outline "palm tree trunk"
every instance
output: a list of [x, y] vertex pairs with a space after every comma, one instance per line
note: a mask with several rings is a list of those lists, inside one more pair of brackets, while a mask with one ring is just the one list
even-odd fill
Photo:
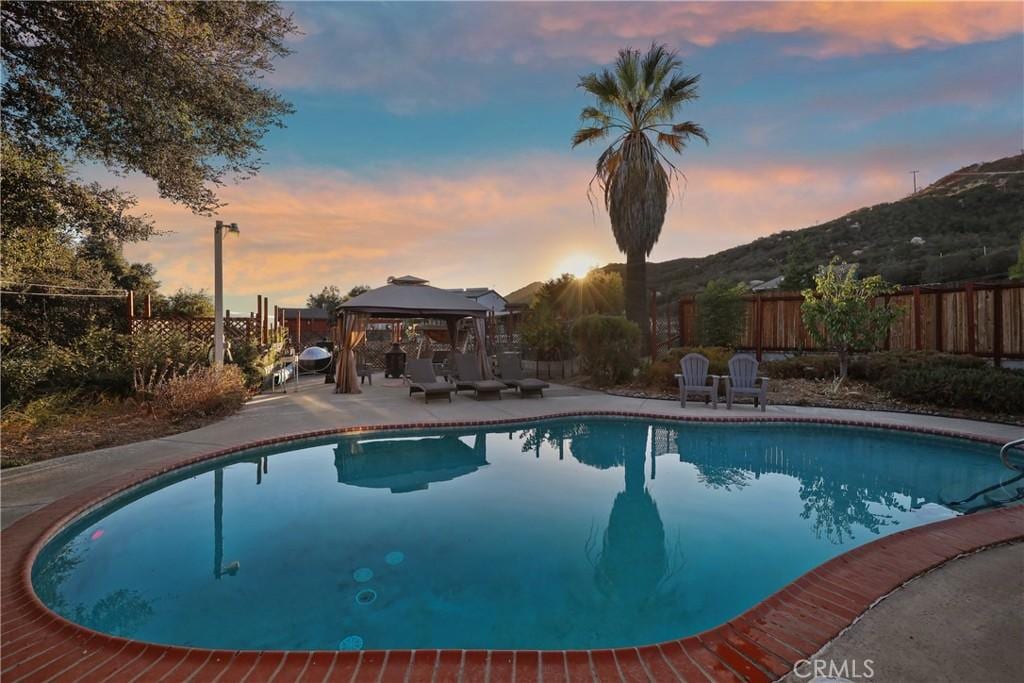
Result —
[[626, 275], [624, 284], [625, 294], [626, 317], [639, 326], [641, 334], [642, 348], [646, 350], [649, 342], [650, 322], [647, 300], [646, 254], [641, 250], [635, 250], [627, 253]]

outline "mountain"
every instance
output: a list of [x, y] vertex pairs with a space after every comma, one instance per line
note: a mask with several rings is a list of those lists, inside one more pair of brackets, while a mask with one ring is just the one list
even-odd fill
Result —
[[532, 304], [535, 295], [543, 284], [541, 281], [535, 281], [506, 295], [505, 298], [509, 304], [518, 305], [524, 305], [528, 306]]
[[[912, 195], [898, 200], [858, 209], [826, 223], [807, 228], [780, 232], [706, 257], [676, 259], [648, 265], [648, 285], [669, 295], [697, 291], [711, 279], [722, 278], [731, 281], [769, 280], [782, 274], [794, 238], [804, 241], [803, 249], [816, 264], [826, 264], [834, 255], [850, 263], [859, 263], [861, 274], [880, 274], [888, 281], [904, 285], [1005, 278], [1010, 265], [1015, 262], [1024, 226], [1024, 154], [963, 167]], [[624, 272], [624, 264], [608, 264], [604, 270]]]

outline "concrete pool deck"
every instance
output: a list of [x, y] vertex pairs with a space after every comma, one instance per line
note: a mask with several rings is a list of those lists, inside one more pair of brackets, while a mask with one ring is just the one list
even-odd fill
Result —
[[717, 411], [691, 400], [684, 411], [676, 401], [622, 397], [553, 383], [543, 399], [522, 399], [508, 392], [502, 400], [477, 401], [466, 391], [450, 402], [438, 398], [425, 405], [421, 394], [410, 399], [407, 388], [398, 380], [384, 380], [383, 375], [376, 375], [374, 386], [364, 385], [362, 395], [339, 395], [317, 375], [304, 377], [298, 392], [263, 394], [250, 401], [236, 414], [202, 428], [161, 438], [72, 455], [5, 470], [0, 478], [0, 521], [4, 529], [16, 520], [57, 500], [113, 477], [156, 466], [169, 466], [210, 450], [271, 438], [355, 425], [490, 420], [538, 417], [548, 414], [593, 411], [639, 412], [673, 417], [734, 418], [783, 417], [849, 421], [936, 430], [972, 435], [1002, 442], [1024, 436], [1024, 428], [1001, 424], [900, 413], [771, 405], [765, 414], [744, 403], [729, 411], [721, 404]]
[[[747, 613], [708, 633], [651, 647], [585, 652], [520, 653], [436, 651], [369, 653], [229, 653], [150, 646], [91, 633], [44, 612], [28, 588], [25, 562], [44, 532], [81, 507], [155, 473], [225, 448], [292, 435], [364, 425], [511, 420], [563, 413], [610, 412], [697, 419], [759, 419], [849, 422], [945, 432], [1002, 442], [1022, 435], [1020, 427], [896, 413], [773, 406], [764, 414], [747, 405], [715, 410], [691, 403], [685, 411], [674, 401], [625, 398], [555, 384], [544, 399], [522, 399], [510, 394], [500, 401], [477, 401], [465, 395], [424, 405], [422, 397], [410, 398], [401, 383], [378, 376], [363, 395], [337, 395], [319, 378], [305, 378], [298, 392], [257, 397], [235, 415], [200, 429], [159, 439], [60, 458], [5, 471], [0, 479], [4, 534], [2, 669], [4, 680], [101, 679], [108, 674], [127, 681], [132, 670], [150, 680], [211, 679], [237, 671], [250, 680], [268, 680], [264, 670], [282, 680], [349, 680], [379, 679], [411, 680], [422, 674], [437, 681], [452, 672], [464, 680], [499, 677], [507, 669], [537, 679], [539, 670], [560, 674], [554, 680], [576, 677], [601, 680], [770, 680], [786, 674], [800, 658], [808, 658], [825, 645], [844, 656], [886, 662], [885, 645], [912, 639], [936, 652], [956, 653], [961, 647], [958, 631], [917, 616], [920, 601], [943, 606], [951, 591], [976, 594], [975, 609], [988, 609], [998, 619], [1000, 592], [984, 590], [991, 580], [1013, 586], [1013, 562], [998, 563], [981, 586], [971, 581], [972, 572], [959, 572], [937, 584], [948, 568], [1001, 551], [993, 550], [943, 566], [952, 557], [1024, 537], [1024, 507], [987, 512], [902, 532], [844, 554], [805, 575]], [[991, 632], [992, 646], [1011, 653], [1017, 644], [1022, 624], [1008, 623]], [[894, 599], [912, 588], [925, 596], [901, 608]], [[857, 639], [867, 622], [876, 640]], [[872, 618], [887, 603], [894, 613], [883, 619]], [[908, 580], [941, 565], [906, 588], [899, 588]], [[876, 664], [877, 680], [893, 680]], [[874, 608], [876, 600], [897, 591]]]

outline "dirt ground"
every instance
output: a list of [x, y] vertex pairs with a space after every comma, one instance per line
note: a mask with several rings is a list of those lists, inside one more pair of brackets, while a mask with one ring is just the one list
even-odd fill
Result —
[[2, 440], [0, 444], [0, 468], [15, 467], [33, 462], [75, 453], [151, 439], [194, 429], [214, 421], [221, 417], [174, 421], [153, 413], [145, 406], [130, 400], [96, 407], [65, 416], [49, 424], [37, 425], [5, 416], [2, 425]]

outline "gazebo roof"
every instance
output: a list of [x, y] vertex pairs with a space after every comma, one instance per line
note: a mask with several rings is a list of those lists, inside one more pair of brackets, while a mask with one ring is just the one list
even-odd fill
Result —
[[398, 278], [391, 278], [387, 285], [365, 292], [339, 305], [336, 310], [340, 312], [354, 312], [386, 315], [393, 317], [422, 318], [479, 317], [485, 316], [490, 310], [486, 307], [462, 295], [427, 285], [427, 280], [409, 275]]

